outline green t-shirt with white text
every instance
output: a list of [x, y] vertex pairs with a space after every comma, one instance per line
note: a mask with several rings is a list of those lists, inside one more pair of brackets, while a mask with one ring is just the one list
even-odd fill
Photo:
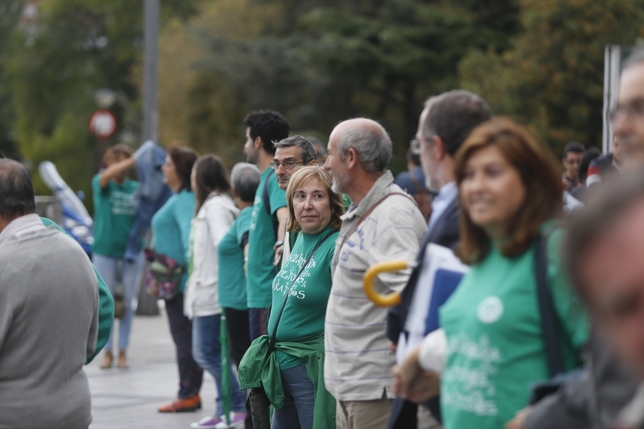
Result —
[[[274, 277], [277, 273], [273, 263], [275, 253], [273, 247], [276, 240], [276, 233], [274, 224], [277, 220], [276, 213], [279, 208], [286, 207], [285, 191], [280, 189], [273, 169], [269, 168], [262, 173], [260, 182], [257, 189], [251, 216], [249, 235], [249, 249], [247, 265], [247, 302], [249, 308], [268, 308], [271, 303], [271, 285]], [[264, 190], [267, 181], [270, 212], [270, 217], [265, 207]]]
[[92, 185], [94, 208], [94, 242], [92, 246], [92, 253], [113, 257], [120, 257], [124, 254], [129, 234], [137, 215], [137, 205], [135, 199], [135, 193], [139, 186], [139, 182], [126, 178], [124, 183], [120, 185], [111, 180], [105, 188], [101, 189], [100, 184], [100, 175], [96, 174], [92, 181]]
[[[507, 258], [493, 245], [488, 256], [480, 263], [472, 266], [454, 293], [440, 310], [440, 322], [447, 338], [448, 352], [445, 370], [441, 376], [441, 407], [445, 429], [475, 428], [480, 429], [497, 429], [502, 427], [527, 405], [533, 383], [550, 378], [543, 339], [537, 296], [534, 263], [534, 246], [518, 257]], [[549, 237], [547, 249], [547, 277], [560, 327], [561, 349], [568, 370], [578, 366], [580, 349], [589, 339], [589, 327], [586, 316], [571, 289], [559, 256], [562, 231], [557, 231]]]
[[[327, 303], [331, 289], [332, 282], [331, 267], [338, 231], [333, 231], [329, 226], [322, 231], [312, 235], [300, 233], [296, 242], [289, 256], [282, 269], [275, 277], [272, 287], [272, 309], [269, 320], [268, 332], [272, 335], [277, 319], [278, 314], [287, 296], [289, 296], [280, 319], [276, 335], [276, 341], [292, 341], [325, 331], [324, 325]], [[280, 369], [292, 368], [302, 362], [298, 359], [276, 350]], [[326, 239], [319, 247], [297, 279], [295, 278], [316, 245], [326, 237]]]

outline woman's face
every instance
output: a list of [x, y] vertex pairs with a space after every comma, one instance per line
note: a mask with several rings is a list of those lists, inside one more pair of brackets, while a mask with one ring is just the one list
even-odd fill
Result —
[[494, 146], [488, 146], [473, 153], [466, 163], [464, 177], [460, 185], [460, 194], [464, 209], [474, 224], [482, 228], [492, 238], [504, 238], [507, 234], [508, 228], [526, 198], [526, 190], [517, 169], [509, 163], [498, 148]]
[[163, 176], [164, 176], [163, 182], [170, 187], [173, 191], [177, 191], [181, 187], [181, 182], [177, 174], [176, 168], [169, 154], [168, 156], [167, 154], [164, 165], [162, 167]]
[[305, 234], [315, 234], [323, 230], [329, 223], [331, 219], [331, 210], [330, 197], [323, 183], [317, 177], [313, 177], [304, 182], [300, 188], [296, 189], [293, 198], [293, 205], [295, 217]]

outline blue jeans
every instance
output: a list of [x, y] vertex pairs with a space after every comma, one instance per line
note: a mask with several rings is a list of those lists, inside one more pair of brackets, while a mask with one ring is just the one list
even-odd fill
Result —
[[300, 364], [292, 368], [281, 371], [282, 382], [285, 396], [284, 407], [274, 410], [272, 425], [272, 429], [312, 429], [313, 425], [313, 413], [315, 397], [313, 384], [307, 376], [304, 364]]
[[[224, 414], [222, 396], [222, 382], [221, 353], [220, 338], [221, 314], [210, 316], [194, 317], [192, 322], [193, 330], [193, 355], [196, 362], [204, 369], [212, 375], [215, 381], [217, 392], [215, 416], [220, 416]], [[245, 394], [240, 389], [236, 376], [230, 367], [230, 374], [231, 412], [245, 412]]]
[[[116, 286], [117, 274], [117, 263], [121, 268], [121, 278], [123, 287], [124, 301], [126, 309], [124, 317], [119, 320], [119, 328], [118, 349], [125, 351], [128, 347], [133, 317], [132, 301], [136, 294], [137, 279], [139, 278], [144, 261], [144, 256], [142, 252], [139, 252], [135, 259], [130, 262], [120, 258], [106, 256], [93, 253], [92, 258], [95, 267], [107, 285], [112, 295], [114, 295]], [[115, 329], [113, 328], [111, 332], [108, 341], [105, 346], [105, 350], [112, 350], [112, 342]], [[114, 320], [115, 325], [118, 319]]]

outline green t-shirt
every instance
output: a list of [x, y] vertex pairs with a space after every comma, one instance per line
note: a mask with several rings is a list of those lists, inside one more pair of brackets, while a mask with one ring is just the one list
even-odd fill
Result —
[[[471, 268], [453, 295], [440, 310], [440, 320], [448, 340], [448, 354], [445, 369], [441, 378], [441, 405], [444, 427], [448, 429], [474, 428], [479, 429], [497, 429], [502, 427], [527, 405], [533, 383], [550, 378], [543, 340], [536, 290], [534, 263], [534, 246], [522, 255], [514, 258], [505, 258], [494, 246], [485, 260]], [[579, 350], [589, 339], [589, 326], [585, 315], [571, 289], [559, 255], [562, 230], [551, 234], [547, 248], [548, 260], [547, 275], [555, 309], [560, 321], [562, 351], [568, 370], [580, 365]]]
[[124, 254], [129, 234], [137, 216], [137, 207], [135, 199], [135, 193], [139, 186], [139, 182], [126, 178], [122, 186], [111, 180], [103, 190], [100, 186], [100, 175], [96, 174], [92, 181], [94, 209], [94, 242], [92, 246], [92, 252], [101, 255], [115, 257], [120, 257]]
[[247, 207], [241, 211], [229, 230], [219, 243], [218, 248], [218, 260], [219, 264], [218, 277], [218, 285], [219, 303], [221, 307], [239, 310], [247, 310], [247, 302], [246, 279], [244, 271], [244, 253], [242, 245], [242, 239], [244, 235], [250, 229], [250, 220], [252, 212], [252, 207]]
[[[191, 191], [185, 189], [177, 193], [172, 195], [164, 205], [156, 212], [151, 221], [152, 239], [151, 248], [161, 254], [171, 257], [180, 264], [185, 264], [186, 268], [189, 261], [189, 241], [191, 226], [191, 221], [194, 216], [196, 203], [195, 194]], [[183, 274], [180, 292], [184, 292], [188, 275], [187, 271]]]
[[[268, 331], [272, 336], [279, 311], [288, 293], [290, 293], [282, 314], [276, 334], [276, 342], [292, 341], [318, 333], [324, 332], [324, 325], [327, 303], [331, 289], [332, 282], [331, 267], [338, 231], [328, 236], [332, 230], [330, 226], [319, 233], [311, 235], [300, 233], [287, 261], [281, 271], [275, 276], [272, 287], [272, 309], [269, 320]], [[281, 370], [291, 368], [302, 362], [298, 359], [282, 352], [276, 351]], [[328, 237], [315, 253], [293, 285], [293, 280], [314, 248], [323, 237]]]
[[[269, 308], [271, 301], [271, 285], [276, 272], [273, 262], [275, 252], [273, 248], [276, 240], [276, 234], [273, 223], [277, 221], [276, 213], [279, 208], [286, 207], [285, 191], [280, 189], [273, 169], [269, 168], [262, 173], [260, 182], [256, 192], [250, 224], [249, 237], [249, 249], [247, 265], [247, 278], [248, 308]], [[268, 179], [268, 193], [271, 216], [268, 215], [263, 199], [265, 183]]]

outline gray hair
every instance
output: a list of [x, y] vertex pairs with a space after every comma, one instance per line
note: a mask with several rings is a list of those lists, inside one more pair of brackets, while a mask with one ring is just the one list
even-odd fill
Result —
[[244, 162], [239, 162], [233, 168], [231, 174], [231, 182], [237, 193], [242, 201], [251, 203], [254, 202], [255, 194], [261, 179], [261, 175], [260, 171], [256, 165]]
[[368, 173], [374, 173], [384, 171], [392, 155], [392, 142], [386, 130], [378, 122], [373, 122], [373, 125], [367, 126], [358, 126], [342, 130], [339, 136], [338, 144], [340, 159], [344, 162], [349, 149], [353, 148], [356, 152], [364, 169]]
[[12, 220], [19, 217], [36, 212], [35, 199], [35, 195], [31, 177], [25, 166], [18, 162], [8, 159], [0, 159], [0, 217], [6, 220]]
[[275, 148], [288, 147], [298, 147], [300, 150], [302, 161], [304, 165], [308, 165], [310, 161], [317, 159], [317, 155], [314, 147], [310, 140], [304, 137], [299, 135], [295, 135], [284, 139], [278, 142], [274, 143]]
[[622, 68], [622, 72], [629, 68], [643, 64], [644, 64], [644, 52], [638, 50], [626, 59], [622, 65], [621, 70]]
[[480, 96], [465, 90], [454, 90], [429, 98], [425, 103], [425, 108], [427, 112], [422, 128], [422, 137], [427, 140], [436, 135], [440, 137], [448, 154], [453, 157], [472, 130], [482, 123], [492, 118], [493, 114], [489, 106]]

